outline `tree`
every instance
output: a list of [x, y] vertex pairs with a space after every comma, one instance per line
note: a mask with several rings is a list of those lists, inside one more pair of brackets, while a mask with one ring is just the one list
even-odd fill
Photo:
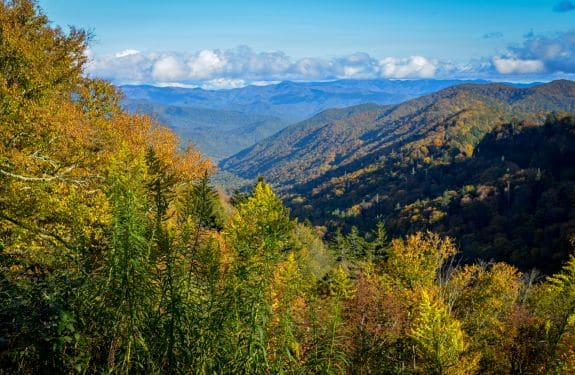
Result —
[[375, 229], [372, 231], [372, 235], [373, 239], [370, 244], [371, 249], [370, 250], [374, 257], [382, 259], [388, 256], [390, 243], [384, 223], [380, 221], [376, 225]]
[[438, 299], [433, 300], [428, 293], [423, 291], [418, 309], [418, 314], [413, 324], [410, 335], [417, 344], [418, 352], [422, 360], [422, 365], [425, 369], [424, 373], [433, 374], [473, 374], [477, 369], [478, 356], [467, 356], [468, 343], [459, 321], [450, 316], [446, 306]]
[[570, 373], [575, 369], [575, 364], [573, 352], [573, 346], [575, 342], [575, 257], [571, 256], [560, 272], [547, 278], [544, 283], [538, 286], [531, 296], [530, 302], [534, 309], [536, 315], [540, 317], [544, 322], [542, 326], [545, 343], [546, 355], [543, 370], [547, 372]]
[[253, 373], [267, 372], [272, 366], [269, 361], [268, 345], [270, 338], [268, 331], [272, 312], [272, 295], [271, 282], [276, 266], [285, 256], [290, 248], [290, 236], [295, 224], [290, 220], [289, 212], [278, 197], [273, 193], [269, 185], [260, 180], [254, 188], [252, 194], [245, 202], [240, 204], [225, 231], [228, 242], [235, 250], [235, 258], [232, 268], [233, 276], [228, 282], [229, 296], [232, 300], [229, 325], [233, 355], [226, 371], [247, 371]]
[[521, 274], [513, 267], [503, 263], [488, 264], [467, 265], [456, 270], [449, 280], [447, 286], [447, 298], [450, 302], [454, 316], [461, 321], [462, 326], [472, 339], [469, 350], [481, 354], [480, 368], [482, 373], [507, 373], [512, 371], [517, 355], [511, 355], [513, 346], [519, 338], [520, 330], [517, 324], [523, 323], [516, 320], [516, 314], [520, 308], [518, 304], [521, 286], [520, 278]]
[[452, 241], [448, 238], [442, 239], [436, 234], [430, 232], [423, 234], [419, 232], [413, 235], [408, 236], [406, 240], [397, 239], [393, 240], [391, 244], [390, 254], [384, 266], [385, 274], [392, 278], [392, 282], [402, 288], [406, 288], [415, 291], [427, 288], [432, 288], [440, 275], [441, 269], [445, 261], [456, 253], [456, 249]]
[[203, 177], [187, 191], [182, 203], [183, 209], [183, 214], [192, 217], [195, 223], [201, 228], [222, 230], [224, 225], [224, 210], [218, 194], [215, 190], [209, 183], [209, 176], [207, 170]]
[[106, 283], [102, 286], [100, 300], [104, 305], [100, 312], [110, 311], [109, 333], [110, 337], [107, 361], [110, 370], [128, 374], [138, 368], [145, 368], [151, 366], [145, 332], [148, 316], [151, 312], [154, 292], [151, 281], [152, 267], [150, 255], [151, 246], [146, 234], [147, 219], [146, 214], [148, 208], [144, 178], [146, 167], [143, 154], [134, 157], [127, 152], [120, 154], [110, 173], [111, 187], [109, 194], [112, 207], [112, 240], [105, 270]]

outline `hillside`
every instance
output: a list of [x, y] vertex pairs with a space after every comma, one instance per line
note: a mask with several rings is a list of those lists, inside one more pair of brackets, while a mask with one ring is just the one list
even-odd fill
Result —
[[186, 142], [190, 142], [200, 151], [215, 161], [219, 161], [255, 144], [291, 124], [309, 117], [329, 108], [344, 107], [366, 103], [397, 103], [463, 82], [455, 80], [342, 80], [326, 82], [285, 82], [264, 86], [249, 86], [235, 89], [219, 90], [206, 90], [199, 88], [159, 87], [142, 85], [138, 86], [122, 86], [124, 97], [121, 102], [124, 109], [132, 113], [149, 114], [166, 124]]
[[422, 230], [431, 230], [457, 239], [465, 262], [479, 258], [487, 260], [507, 261], [525, 270], [534, 267], [545, 272], [555, 271], [572, 251], [570, 240], [575, 230], [575, 170], [572, 161], [575, 156], [575, 117], [555, 119], [551, 116], [544, 125], [527, 121], [498, 126], [479, 143], [471, 157], [443, 164], [418, 164], [415, 168], [397, 158], [388, 159], [393, 168], [365, 169], [343, 177], [327, 181], [311, 190], [301, 187], [289, 202], [295, 214], [331, 228], [357, 226], [364, 229], [372, 228], [378, 220], [384, 222], [389, 233], [395, 237]]
[[330, 108], [341, 108], [368, 103], [387, 104], [395, 104], [457, 84], [461, 84], [467, 81], [451, 80], [344, 80], [324, 82], [285, 82], [264, 86], [249, 86], [235, 89], [209, 90], [198, 88], [160, 87], [142, 85], [121, 87], [125, 98], [121, 101], [123, 107], [130, 112], [149, 114], [168, 125], [185, 141], [190, 141], [201, 151], [216, 161], [226, 158], [268, 137], [289, 125], [308, 118]]
[[[480, 258], [506, 260], [523, 268], [533, 267], [555, 269], [567, 255], [569, 247], [567, 235], [572, 232], [573, 211], [568, 209], [573, 185], [567, 168], [562, 176], [556, 171], [561, 161], [570, 160], [571, 143], [565, 143], [560, 157], [542, 157], [540, 165], [530, 160], [538, 149], [553, 150], [561, 139], [572, 137], [572, 132], [558, 125], [558, 133], [547, 136], [532, 129], [540, 129], [550, 110], [575, 112], [575, 83], [567, 81], [558, 81], [530, 88], [515, 88], [501, 84], [457, 86], [395, 106], [353, 107], [345, 110], [329, 111], [287, 129], [220, 163], [223, 168], [244, 178], [253, 178], [261, 174], [278, 187], [295, 214], [332, 229], [354, 225], [367, 230], [382, 220], [392, 235], [404, 235], [418, 230], [429, 229], [453, 236], [459, 241], [466, 259]], [[501, 136], [504, 123], [511, 129], [511, 142], [522, 142], [511, 157], [504, 152], [508, 147], [499, 145], [502, 152], [489, 158], [481, 153], [493, 148], [492, 140]], [[476, 211], [464, 205], [455, 207], [449, 202], [458, 202], [486, 194], [493, 200], [481, 201], [481, 217], [477, 223], [468, 215], [477, 215]], [[528, 183], [526, 187], [512, 184], [547, 175], [545, 187], [534, 188]], [[504, 192], [508, 182], [524, 194], [517, 197], [511, 194], [508, 202]], [[555, 212], [540, 214], [538, 221], [528, 220], [537, 212]], [[342, 115], [331, 117], [330, 112]]]

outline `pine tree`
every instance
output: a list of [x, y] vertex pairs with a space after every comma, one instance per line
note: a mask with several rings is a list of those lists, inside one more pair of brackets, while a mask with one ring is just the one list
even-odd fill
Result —
[[203, 177], [189, 190], [183, 199], [183, 214], [192, 217], [197, 226], [206, 229], [215, 229], [219, 230], [223, 229], [224, 221], [224, 210], [218, 194], [210, 184], [207, 170]]
[[371, 252], [375, 258], [382, 259], [388, 256], [389, 250], [390, 245], [389, 240], [385, 226], [383, 222], [378, 222], [375, 228], [372, 233], [373, 239], [370, 244]]

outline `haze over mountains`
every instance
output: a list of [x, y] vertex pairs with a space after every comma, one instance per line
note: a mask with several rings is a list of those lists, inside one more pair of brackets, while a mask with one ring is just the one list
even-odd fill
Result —
[[278, 84], [263, 86], [249, 86], [241, 88], [225, 90], [206, 90], [199, 88], [160, 87], [150, 86], [122, 86], [124, 98], [122, 102], [124, 107], [132, 112], [151, 114], [174, 129], [185, 140], [190, 138], [199, 150], [216, 160], [230, 156], [277, 132], [288, 125], [308, 118], [326, 109], [344, 107], [365, 103], [394, 104], [464, 82], [456, 80], [340, 80], [328, 82], [283, 82]]

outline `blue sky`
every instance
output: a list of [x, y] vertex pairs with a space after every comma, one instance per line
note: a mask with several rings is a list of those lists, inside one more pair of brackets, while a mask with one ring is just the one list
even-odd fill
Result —
[[346, 1], [309, 0], [305, 1], [219, 0], [126, 1], [40, 0], [39, 4], [54, 23], [62, 26], [73, 25], [93, 30], [96, 37], [89, 50], [93, 62], [88, 72], [121, 83], [134, 83], [240, 85], [250, 82], [290, 79], [312, 80], [344, 78], [480, 78], [525, 80], [570, 77], [575, 71], [575, 1], [563, 0], [410, 0], [354, 0]]

